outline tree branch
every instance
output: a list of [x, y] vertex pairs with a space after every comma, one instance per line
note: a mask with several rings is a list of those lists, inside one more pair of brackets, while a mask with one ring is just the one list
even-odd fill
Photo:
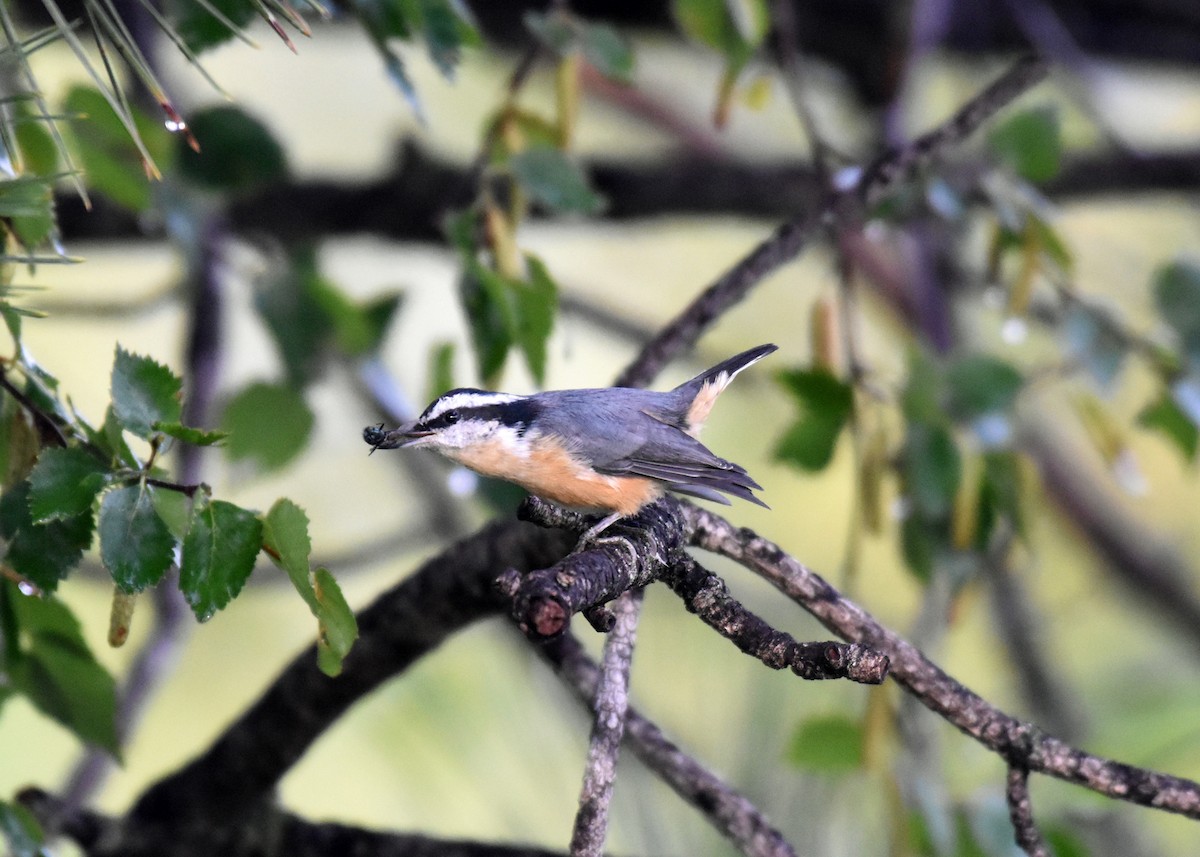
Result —
[[830, 584], [772, 543], [744, 528], [738, 529], [719, 516], [686, 503], [679, 504], [693, 533], [692, 544], [735, 560], [765, 578], [843, 639], [868, 645], [891, 659], [891, 676], [925, 706], [1012, 764], [1068, 781], [1113, 798], [1176, 813], [1200, 820], [1200, 784], [1189, 780], [1128, 765], [1086, 753], [1000, 711], [946, 674], [911, 644], [881, 625], [858, 605], [843, 598]]
[[[729, 839], [748, 857], [796, 857], [793, 848], [752, 803], [668, 739], [654, 723], [643, 716], [633, 707], [626, 714], [626, 738], [638, 758], [675, 790], [685, 801], [697, 808], [716, 829]], [[543, 644], [535, 644], [535, 649], [567, 683], [586, 707], [592, 709], [600, 676], [599, 666], [588, 657], [579, 641], [567, 634]]]
[[1006, 798], [1017, 844], [1030, 857], [1052, 857], [1034, 822], [1031, 799], [1028, 788], [1028, 771], [1018, 765], [1009, 765], [1006, 781]]
[[572, 857], [601, 857], [607, 832], [609, 811], [615, 780], [620, 748], [624, 733], [629, 705], [629, 675], [636, 639], [637, 624], [643, 597], [643, 589], [635, 588], [622, 594], [613, 604], [614, 623], [605, 640], [600, 672], [593, 699], [593, 722], [579, 808], [576, 817], [569, 850]]

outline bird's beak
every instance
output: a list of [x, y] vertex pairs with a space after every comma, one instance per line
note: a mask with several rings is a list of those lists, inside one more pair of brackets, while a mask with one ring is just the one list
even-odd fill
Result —
[[410, 445], [423, 438], [431, 436], [435, 432], [425, 429], [418, 429], [415, 422], [406, 424], [385, 432], [381, 426], [375, 427], [367, 427], [363, 432], [364, 441], [372, 446], [372, 451], [379, 449], [390, 449], [399, 448]]

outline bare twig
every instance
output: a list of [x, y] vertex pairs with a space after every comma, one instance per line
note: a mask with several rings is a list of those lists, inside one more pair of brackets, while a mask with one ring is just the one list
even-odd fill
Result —
[[[690, 804], [696, 807], [713, 826], [730, 840], [748, 857], [795, 857], [794, 850], [751, 802], [669, 740], [654, 723], [643, 716], [633, 707], [627, 711], [626, 738], [636, 755]], [[588, 656], [579, 642], [569, 634], [535, 647], [573, 690], [582, 703], [591, 710], [600, 678], [600, 668]]]
[[775, 629], [732, 597], [722, 579], [686, 555], [666, 571], [664, 580], [683, 600], [688, 609], [750, 656], [756, 658], [772, 669], [788, 669], [802, 678], [813, 680], [847, 678], [853, 681], [874, 684], [881, 683], [887, 674], [888, 658], [866, 646], [834, 642], [799, 642], [786, 633]]
[[616, 386], [641, 386], [659, 373], [664, 365], [692, 344], [710, 326], [774, 270], [795, 258], [832, 218], [843, 224], [880, 198], [915, 169], [926, 164], [976, 131], [982, 124], [1046, 76], [1049, 67], [1036, 57], [1019, 60], [1012, 68], [965, 105], [946, 122], [904, 146], [885, 153], [864, 169], [857, 183], [848, 190], [825, 193], [808, 212], [784, 224], [701, 293], [678, 317], [664, 327], [617, 379]]
[[719, 516], [684, 502], [680, 507], [694, 533], [693, 544], [736, 560], [765, 578], [843, 639], [868, 645], [891, 658], [891, 675], [926, 707], [1013, 765], [1071, 782], [1104, 795], [1200, 820], [1200, 784], [1186, 779], [1128, 765], [1089, 754], [1043, 732], [1034, 725], [1007, 715], [950, 677], [911, 644], [883, 626], [858, 605], [843, 598], [836, 589], [776, 545], [744, 528], [738, 529]]
[[1006, 785], [1006, 796], [1017, 845], [1030, 857], [1052, 857], [1037, 828], [1033, 817], [1032, 804], [1028, 788], [1028, 771], [1017, 765], [1011, 765], [1008, 770]]
[[644, 590], [638, 588], [626, 592], [616, 599], [611, 608], [615, 621], [605, 640], [599, 679], [594, 696], [593, 723], [580, 801], [569, 850], [572, 857], [601, 857], [607, 833], [609, 809], [615, 781], [620, 747], [624, 734], [629, 703], [629, 675], [636, 638], [636, 630]]

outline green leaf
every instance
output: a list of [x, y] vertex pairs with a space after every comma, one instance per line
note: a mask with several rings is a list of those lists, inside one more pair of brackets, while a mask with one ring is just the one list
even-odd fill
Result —
[[1156, 401], [1146, 406], [1138, 415], [1137, 421], [1140, 426], [1158, 431], [1174, 444], [1188, 461], [1195, 460], [1200, 438], [1200, 430], [1171, 396], [1164, 390]]
[[209, 430], [186, 426], [176, 422], [154, 422], [153, 430], [189, 444], [200, 446], [206, 446], [219, 445], [228, 437], [228, 433], [220, 430]]
[[603, 76], [620, 83], [628, 83], [632, 81], [635, 59], [631, 45], [613, 26], [603, 23], [584, 24], [581, 36], [581, 44], [584, 56], [589, 63]]
[[861, 723], [843, 715], [815, 716], [800, 723], [790, 739], [787, 755], [788, 761], [796, 767], [818, 773], [835, 774], [846, 772], [860, 768], [863, 763], [863, 732]]
[[453, 363], [455, 351], [455, 346], [453, 342], [443, 342], [432, 345], [429, 361], [429, 380], [427, 385], [425, 401], [433, 401], [441, 395], [455, 387], [453, 371]]
[[850, 386], [822, 368], [781, 371], [776, 376], [777, 381], [791, 394], [801, 411], [800, 416], [777, 444], [773, 454], [777, 459], [794, 465], [808, 471], [817, 471], [826, 467], [831, 461], [839, 436], [851, 417], [853, 410], [853, 392]]
[[308, 442], [314, 423], [314, 416], [306, 403], [302, 394], [289, 385], [255, 382], [244, 388], [226, 405], [221, 421], [222, 428], [229, 434], [225, 449], [231, 461], [250, 460], [263, 470], [274, 470], [286, 465], [300, 453]]
[[0, 533], [8, 542], [6, 561], [12, 568], [46, 592], [54, 592], [58, 582], [81, 560], [83, 551], [91, 545], [95, 520], [90, 508], [84, 513], [74, 517], [37, 524], [32, 521], [29, 505], [30, 484], [26, 480], [7, 490], [0, 498]]
[[161, 579], [172, 562], [175, 540], [155, 510], [153, 500], [154, 488], [143, 484], [115, 488], [104, 495], [101, 503], [98, 527], [101, 559], [117, 586], [126, 592], [135, 593], [155, 584]]
[[55, 599], [22, 596], [11, 584], [5, 583], [5, 595], [12, 607], [22, 642], [20, 653], [9, 665], [9, 678], [13, 685], [41, 711], [57, 721], [85, 741], [93, 743], [117, 756], [118, 746], [115, 724], [115, 681], [96, 661], [84, 641], [77, 621], [65, 605]]
[[511, 157], [510, 164], [514, 176], [530, 196], [553, 211], [565, 212], [596, 213], [603, 207], [603, 199], [593, 192], [583, 171], [561, 150], [548, 146], [533, 146]]
[[326, 674], [332, 676], [340, 674], [343, 660], [358, 636], [358, 631], [355, 617], [333, 576], [324, 568], [318, 568], [313, 575], [312, 585], [317, 604], [315, 612], [318, 619], [318, 666]]
[[189, 117], [189, 127], [199, 144], [200, 152], [193, 151], [181, 140], [179, 144], [179, 172], [187, 180], [206, 189], [239, 193], [251, 192], [286, 179], [289, 171], [285, 151], [264, 124], [241, 109], [231, 105], [221, 105], [198, 111]]
[[988, 136], [989, 145], [996, 156], [1011, 167], [1017, 174], [1034, 183], [1045, 182], [1057, 175], [1061, 165], [1062, 145], [1058, 110], [1048, 105], [1018, 113], [994, 129]]
[[0, 801], [0, 831], [11, 857], [47, 857], [51, 853], [43, 847], [45, 839], [41, 826], [31, 812], [22, 805]]
[[516, 339], [525, 356], [527, 364], [535, 381], [539, 386], [544, 384], [546, 363], [547, 341], [552, 331], [558, 306], [558, 288], [542, 261], [530, 253], [525, 256], [529, 272], [529, 282], [512, 284], [516, 294], [517, 325]]
[[199, 621], [206, 621], [218, 610], [223, 609], [240, 591], [254, 568], [255, 559], [263, 543], [263, 524], [256, 514], [228, 502], [216, 500], [202, 505], [194, 511], [190, 528], [183, 542], [180, 570], [180, 588]]
[[91, 454], [78, 447], [65, 448], [48, 448], [42, 452], [30, 476], [31, 491], [29, 499], [31, 518], [36, 523], [75, 517], [91, 510], [96, 495], [107, 483], [107, 471]]
[[356, 621], [335, 580], [325, 568], [319, 568], [310, 575], [309, 558], [311, 547], [308, 532], [308, 519], [303, 510], [290, 500], [280, 499], [273, 506], [263, 521], [264, 542], [274, 562], [285, 570], [297, 590], [318, 620], [318, 665], [327, 675], [337, 675], [341, 670], [341, 663], [357, 636]]
[[462, 4], [448, 0], [417, 0], [422, 33], [429, 55], [444, 77], [452, 79], [460, 59], [462, 46], [480, 44], [480, 37], [472, 25]]
[[1024, 534], [1026, 530], [1023, 501], [1025, 494], [1022, 489], [1022, 471], [1018, 454], [1011, 452], [989, 452], [984, 457], [984, 469], [980, 490], [978, 514], [979, 522], [975, 543], [976, 549], [985, 550], [989, 544], [993, 530], [997, 522], [1004, 520], [1011, 522], [1016, 533]]
[[961, 459], [955, 442], [949, 431], [943, 427], [910, 422], [906, 435], [903, 473], [906, 492], [920, 517], [938, 518], [949, 515], [961, 476]]
[[329, 347], [338, 338], [365, 341], [372, 333], [352, 302], [318, 271], [315, 245], [303, 244], [291, 249], [284, 264], [274, 266], [263, 276], [255, 280], [254, 305], [271, 334], [286, 370], [288, 380], [294, 387], [303, 388], [315, 380], [321, 369]]
[[180, 420], [182, 381], [166, 367], [149, 358], [125, 352], [118, 344], [111, 379], [111, 391], [114, 416], [123, 428], [140, 437], [148, 439], [155, 433], [155, 423], [174, 423]]
[[1116, 321], [1104, 310], [1082, 304], [1073, 304], [1067, 308], [1062, 323], [1063, 340], [1069, 357], [1083, 366], [1101, 387], [1109, 387], [1117, 376], [1128, 350], [1128, 345]]
[[[168, 9], [178, 33], [193, 51], [197, 53], [225, 42], [234, 36], [235, 32], [196, 0], [172, 0]], [[223, 15], [231, 24], [243, 29], [253, 21], [257, 13], [255, 6], [250, 0], [209, 0], [209, 4]]]
[[53, 202], [53, 184], [50, 179], [37, 175], [29, 175], [0, 180], [0, 217], [7, 221], [6, 225], [23, 247], [31, 251], [50, 237], [54, 225]]
[[[146, 211], [153, 202], [151, 183], [147, 175], [142, 156], [124, 125], [102, 94], [94, 88], [78, 86], [70, 91], [65, 102], [65, 112], [82, 116], [72, 126], [79, 156], [88, 184], [120, 205], [138, 212]], [[165, 171], [171, 166], [174, 141], [162, 122], [152, 119], [142, 111], [131, 105], [130, 110], [140, 137], [157, 165]]]
[[1089, 857], [1091, 852], [1078, 833], [1071, 828], [1060, 824], [1051, 823], [1043, 826], [1043, 831], [1046, 842], [1050, 847], [1054, 857]]
[[725, 55], [730, 69], [735, 74], [751, 57], [765, 37], [769, 27], [768, 11], [764, 0], [672, 0], [671, 6], [674, 17], [685, 34]]
[[190, 528], [193, 508], [193, 499], [180, 491], [170, 490], [155, 490], [152, 494], [152, 500], [155, 510], [159, 517], [167, 527], [173, 538], [178, 542], [182, 542]]
[[1179, 259], [1159, 269], [1154, 275], [1153, 286], [1157, 306], [1160, 316], [1179, 333], [1183, 345], [1193, 360], [1200, 361], [1200, 262], [1188, 259]]
[[336, 345], [348, 355], [357, 357], [377, 353], [388, 328], [402, 302], [403, 295], [398, 292], [386, 294], [362, 304], [355, 303], [340, 289], [323, 277], [315, 276], [310, 281], [313, 297], [329, 320]]
[[1006, 362], [986, 355], [969, 355], [956, 361], [949, 366], [945, 375], [949, 396], [949, 409], [952, 415], [965, 419], [972, 419], [988, 413], [1008, 410], [1023, 385], [1023, 379], [1019, 372]]
[[588, 63], [604, 76], [621, 83], [631, 82], [634, 63], [634, 54], [628, 41], [613, 27], [605, 23], [588, 23], [574, 16], [560, 12], [548, 13], [528, 11], [523, 19], [528, 29], [547, 47], [561, 57], [577, 50], [581, 52]]
[[929, 521], [916, 514], [911, 514], [902, 521], [900, 534], [902, 552], [906, 565], [917, 579], [927, 583], [932, 578], [934, 563], [938, 548], [946, 543], [945, 528]]
[[303, 509], [290, 500], [281, 497], [272, 507], [263, 521], [263, 541], [276, 564], [285, 570], [297, 590], [316, 615], [319, 607], [310, 579], [309, 556], [311, 552], [311, 543], [308, 532], [308, 519]]
[[513, 341], [513, 331], [516, 325], [506, 283], [500, 275], [471, 260], [464, 270], [459, 281], [460, 297], [469, 327], [479, 375], [489, 385], [494, 383], [504, 365], [508, 351]]
[[17, 143], [26, 169], [30, 172], [47, 177], [52, 176], [59, 171], [59, 161], [60, 153], [54, 137], [48, 129], [46, 122], [28, 103], [24, 103], [17, 112], [21, 117], [14, 130]]

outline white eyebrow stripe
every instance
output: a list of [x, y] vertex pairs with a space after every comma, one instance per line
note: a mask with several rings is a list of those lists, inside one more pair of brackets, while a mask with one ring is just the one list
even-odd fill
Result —
[[508, 403], [518, 400], [519, 396], [501, 393], [486, 393], [464, 392], [447, 396], [435, 402], [425, 416], [425, 420], [431, 420], [451, 409], [459, 409], [474, 408]]

